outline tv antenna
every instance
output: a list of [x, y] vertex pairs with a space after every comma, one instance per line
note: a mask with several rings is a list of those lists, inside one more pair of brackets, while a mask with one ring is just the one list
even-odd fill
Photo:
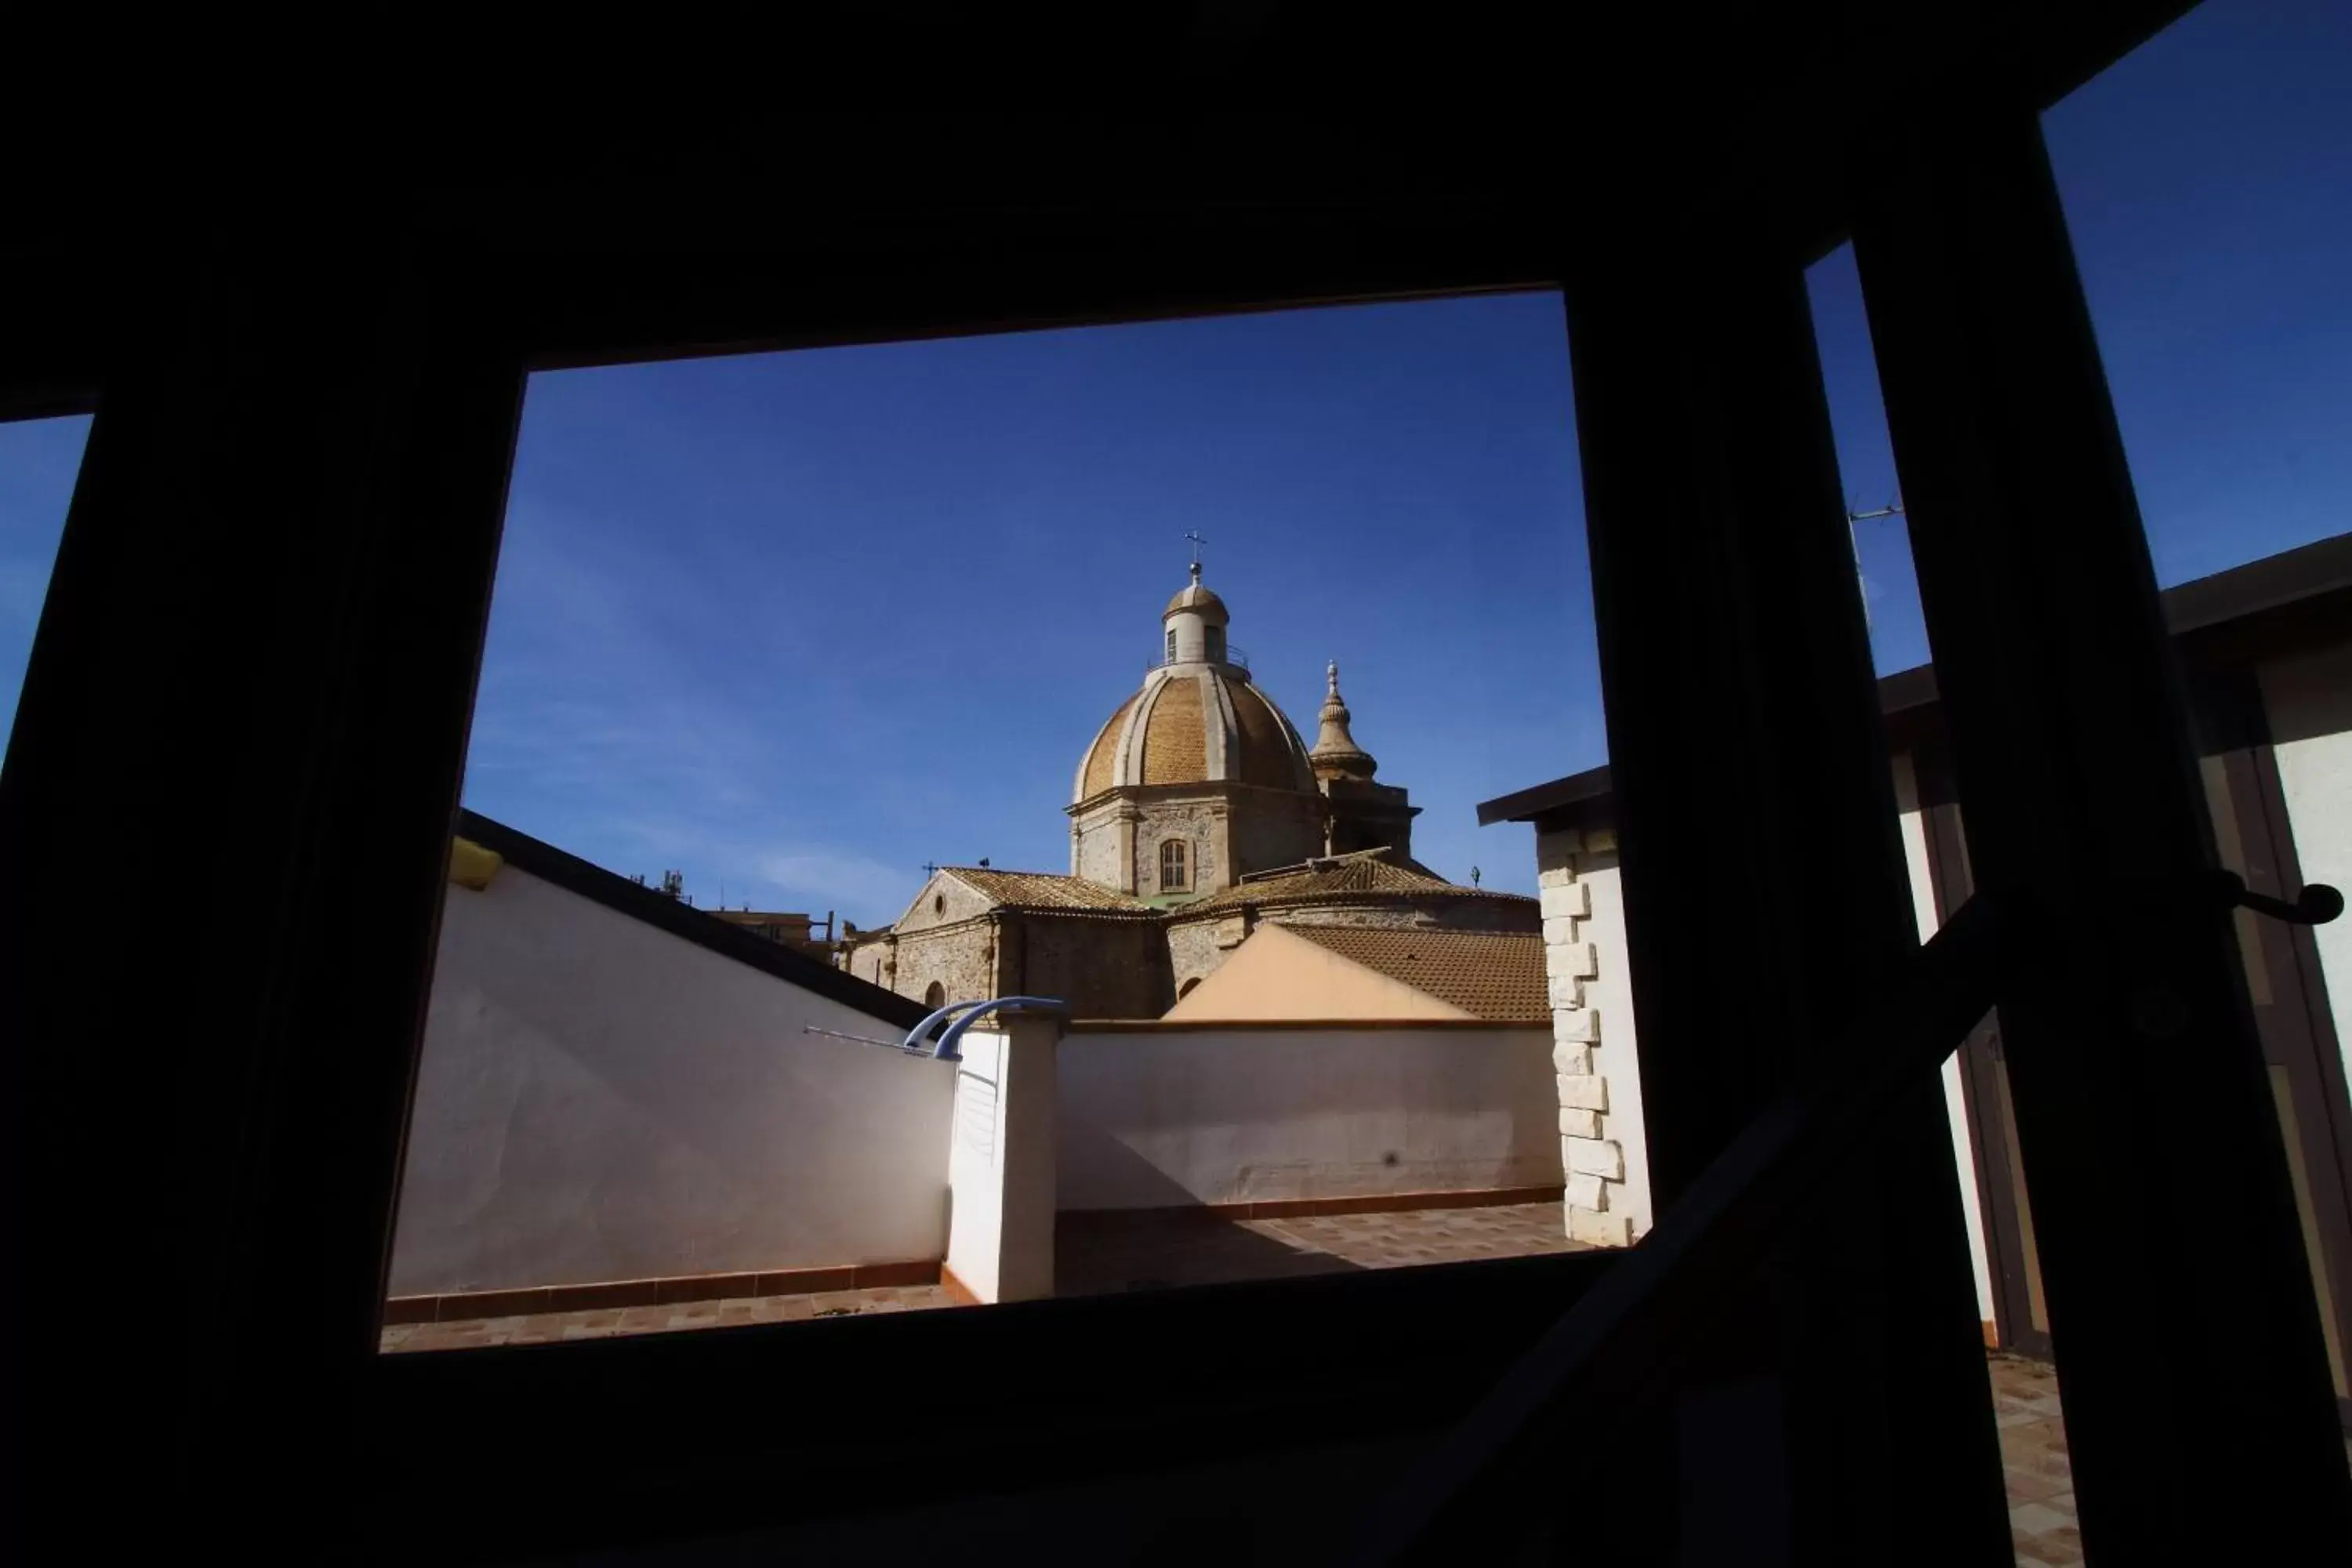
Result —
[[1885, 505], [1873, 510], [1855, 510], [1849, 501], [1845, 514], [1849, 531], [1849, 543], [1864, 615], [1866, 634], [1872, 629], [1867, 584], [1860, 559], [1856, 526], [1859, 522], [1906, 515], [1898, 489], [1895, 497]]

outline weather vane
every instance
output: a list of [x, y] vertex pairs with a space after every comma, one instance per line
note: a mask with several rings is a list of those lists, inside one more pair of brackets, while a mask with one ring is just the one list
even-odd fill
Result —
[[1208, 542], [1196, 530], [1186, 533], [1183, 537], [1192, 544], [1192, 564], [1196, 569], [1201, 563], [1201, 547]]

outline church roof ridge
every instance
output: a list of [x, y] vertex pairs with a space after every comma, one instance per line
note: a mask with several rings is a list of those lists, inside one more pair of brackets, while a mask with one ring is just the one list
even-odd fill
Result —
[[1368, 895], [1376, 897], [1405, 895], [1533, 907], [1538, 901], [1527, 896], [1454, 884], [1417, 863], [1383, 847], [1318, 858], [1257, 875], [1201, 900], [1168, 911], [1170, 920], [1178, 921], [1248, 906], [1274, 907], [1326, 902], [1344, 902]]
[[1152, 907], [1139, 900], [1077, 877], [1066, 874], [976, 867], [939, 866], [939, 873], [950, 875], [1002, 907], [1043, 910], [1129, 910], [1144, 913], [1156, 913]]

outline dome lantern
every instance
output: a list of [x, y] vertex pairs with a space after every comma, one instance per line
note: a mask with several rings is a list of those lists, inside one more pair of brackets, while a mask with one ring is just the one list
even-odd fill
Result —
[[1163, 613], [1162, 663], [1170, 665], [1198, 664], [1223, 665], [1230, 661], [1226, 636], [1229, 616], [1222, 598], [1202, 584], [1202, 564], [1196, 560], [1190, 567], [1190, 583], [1170, 600]]

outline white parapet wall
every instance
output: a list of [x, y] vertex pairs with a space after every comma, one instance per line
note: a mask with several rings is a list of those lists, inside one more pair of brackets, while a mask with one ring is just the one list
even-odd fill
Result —
[[866, 1037], [896, 1037], [903, 1030], [507, 865], [479, 890], [452, 886], [446, 900], [398, 1213], [389, 1293], [408, 1296], [673, 1276], [938, 1259], [945, 1248], [952, 1066], [806, 1032], [809, 1026]]
[[999, 1016], [989, 1029], [973, 1028], [961, 1039], [949, 1167], [952, 1212], [945, 1266], [950, 1287], [982, 1304], [1050, 1297], [1054, 1293], [1057, 1104], [1056, 1050], [1061, 1024], [1055, 1016]]
[[1073, 1211], [1175, 1207], [1434, 1194], [1459, 1194], [1557, 1186], [1561, 1181], [1549, 1030], [1541, 1026], [1427, 1023], [1376, 1026], [1356, 1023], [1182, 1025], [1165, 1023], [1073, 1025], [1060, 1046], [1059, 1207]]

